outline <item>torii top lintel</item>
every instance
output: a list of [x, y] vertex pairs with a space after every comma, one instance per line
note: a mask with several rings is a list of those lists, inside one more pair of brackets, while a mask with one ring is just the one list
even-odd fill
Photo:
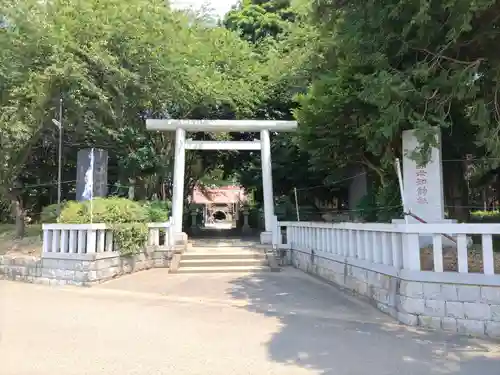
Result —
[[156, 131], [174, 131], [179, 128], [193, 132], [254, 132], [264, 130], [280, 132], [286, 132], [295, 131], [298, 125], [296, 121], [255, 120], [207, 120], [185, 119], [146, 119], [146, 126], [147, 130]]

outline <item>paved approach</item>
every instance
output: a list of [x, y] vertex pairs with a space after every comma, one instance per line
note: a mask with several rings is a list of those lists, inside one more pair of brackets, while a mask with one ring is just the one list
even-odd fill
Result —
[[432, 374], [500, 375], [500, 347], [497, 343], [405, 328], [367, 304], [296, 270], [288, 269], [283, 272], [251, 275], [234, 274], [208, 275], [168, 275], [165, 270], [155, 269], [121, 278], [93, 288], [51, 287], [0, 281], [0, 374], [5, 375], [102, 375], [153, 375], [157, 374], [180, 375], [298, 375], [317, 374], [340, 375], [427, 375]]

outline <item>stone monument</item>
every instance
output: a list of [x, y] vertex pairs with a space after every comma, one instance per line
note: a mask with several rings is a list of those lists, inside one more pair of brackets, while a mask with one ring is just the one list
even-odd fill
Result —
[[[413, 129], [404, 131], [402, 136], [403, 146], [403, 181], [406, 209], [427, 222], [432, 223], [442, 222], [444, 219], [444, 200], [441, 147], [441, 134], [439, 129], [435, 129], [435, 137], [437, 146], [431, 148], [430, 159], [426, 165], [419, 165], [411, 158], [411, 154], [418, 149], [419, 143]], [[418, 222], [412, 217], [410, 222]]]
[[[107, 171], [108, 169], [108, 154], [106, 150], [94, 148], [95, 149], [83, 149], [78, 152], [77, 157], [77, 172], [76, 195], [76, 200], [81, 201], [90, 199], [85, 194], [86, 179], [90, 173], [93, 181], [93, 197], [106, 197], [108, 189]], [[93, 165], [93, 174], [92, 171], [92, 163]]]
[[[431, 148], [430, 157], [426, 165], [419, 165], [416, 161], [411, 158], [413, 152], [418, 150], [419, 143], [414, 130], [403, 131], [402, 135], [403, 151], [403, 185], [406, 210], [428, 223], [452, 223], [456, 220], [445, 219], [444, 212], [444, 198], [442, 164], [441, 137], [440, 129], [436, 128], [435, 133], [436, 146]], [[420, 236], [420, 246], [427, 246], [432, 244], [432, 236]], [[422, 223], [413, 217], [407, 216], [408, 223], [413, 224]], [[443, 245], [451, 246], [456, 245], [443, 236]], [[393, 220], [394, 223], [404, 223], [406, 220]]]

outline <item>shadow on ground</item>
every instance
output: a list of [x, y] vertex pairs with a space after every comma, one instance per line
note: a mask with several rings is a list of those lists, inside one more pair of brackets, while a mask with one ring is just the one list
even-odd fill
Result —
[[281, 273], [258, 274], [239, 277], [231, 281], [231, 288], [225, 292], [234, 299], [247, 301], [246, 310], [279, 319], [282, 328], [267, 342], [269, 355], [272, 360], [313, 369], [324, 375], [425, 375], [433, 374], [500, 375], [500, 344], [496, 342], [463, 337], [444, 333], [418, 330], [400, 325], [368, 304], [331, 286], [293, 269], [288, 269]]

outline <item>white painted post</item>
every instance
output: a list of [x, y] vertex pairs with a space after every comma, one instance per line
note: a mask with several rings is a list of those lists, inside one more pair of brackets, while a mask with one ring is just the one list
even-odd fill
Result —
[[348, 255], [349, 249], [349, 235], [347, 230], [341, 230], [342, 245], [341, 254], [344, 257]]
[[93, 229], [88, 229], [90, 230], [87, 230], [86, 252], [88, 254], [97, 252], [96, 251], [96, 243], [97, 231]]
[[419, 233], [404, 233], [403, 236], [403, 247], [404, 251], [403, 256], [403, 265], [405, 269], [412, 270], [416, 270], [420, 271], [421, 267], [420, 262], [420, 254]]
[[182, 232], [183, 212], [184, 190], [185, 162], [185, 140], [186, 134], [185, 130], [181, 128], [177, 128], [176, 131], [175, 147], [174, 168], [173, 188], [172, 207], [172, 214], [174, 221], [174, 232], [178, 233]]
[[167, 231], [168, 235], [168, 247], [172, 249], [175, 245], [174, 232], [174, 228], [173, 219], [171, 216], [169, 220], [170, 224]]
[[433, 237], [433, 252], [434, 268], [434, 272], [443, 272], [443, 262], [442, 235], [440, 234], [434, 234]]
[[113, 247], [114, 245], [113, 240], [114, 242], [113, 236], [113, 232], [114, 231], [110, 230], [106, 232], [106, 247], [105, 252], [111, 252], [115, 249]]
[[62, 253], [66, 253], [68, 249], [68, 245], [69, 231], [65, 229], [61, 230], [61, 237], [60, 241], [61, 247], [60, 252]]
[[482, 237], [483, 260], [483, 269], [484, 274], [489, 275], [495, 275], [494, 268], [494, 259], [492, 239], [492, 234], [483, 234]]
[[52, 230], [50, 229], [43, 229], [43, 252], [46, 253], [52, 252]]
[[364, 248], [364, 247], [362, 235], [362, 231], [360, 230], [356, 230], [355, 234], [356, 238], [356, 249], [355, 258], [360, 259], [364, 259], [364, 253], [365, 255]]
[[286, 229], [286, 248], [290, 249], [292, 244], [293, 241], [294, 243], [294, 238], [295, 232], [292, 227], [287, 226]]
[[372, 239], [371, 232], [367, 230], [365, 230], [364, 232], [363, 230], [364, 244], [364, 260], [366, 260], [372, 262], [373, 260], [372, 243], [371, 245]]
[[457, 254], [458, 272], [461, 273], [468, 273], [468, 258], [467, 239], [465, 234], [458, 234], [457, 239]]
[[53, 230], [52, 233], [52, 252], [60, 252], [60, 235], [61, 231], [59, 230]]
[[391, 235], [391, 241], [392, 261], [392, 265], [397, 269], [401, 269], [403, 265], [403, 258], [402, 254], [403, 248], [402, 238], [403, 238], [402, 234], [397, 232], [393, 232]]
[[75, 230], [70, 230], [69, 237], [69, 253], [77, 253], [77, 231]]
[[392, 265], [392, 261], [391, 246], [390, 234], [387, 232], [383, 232], [381, 233], [382, 239], [382, 243], [381, 247], [382, 255], [382, 264], [387, 265]]
[[97, 231], [97, 252], [100, 253], [104, 252], [105, 248], [105, 239], [106, 231], [105, 229], [101, 229]]
[[349, 230], [349, 244], [347, 256], [351, 258], [354, 257], [355, 259], [356, 255], [356, 238], [355, 231], [353, 230]]
[[273, 194], [272, 173], [271, 150], [269, 130], [261, 130], [260, 134], [261, 146], [262, 181], [263, 185], [264, 216], [265, 220], [265, 231], [270, 233], [273, 229], [274, 203]]
[[78, 230], [77, 241], [77, 253], [81, 254], [85, 253], [86, 243], [87, 236], [86, 238], [87, 231], [85, 230]]
[[372, 242], [371, 246], [372, 254], [372, 259], [375, 264], [381, 264], [382, 262], [382, 252], [381, 245], [380, 232], [374, 231], [372, 233]]

